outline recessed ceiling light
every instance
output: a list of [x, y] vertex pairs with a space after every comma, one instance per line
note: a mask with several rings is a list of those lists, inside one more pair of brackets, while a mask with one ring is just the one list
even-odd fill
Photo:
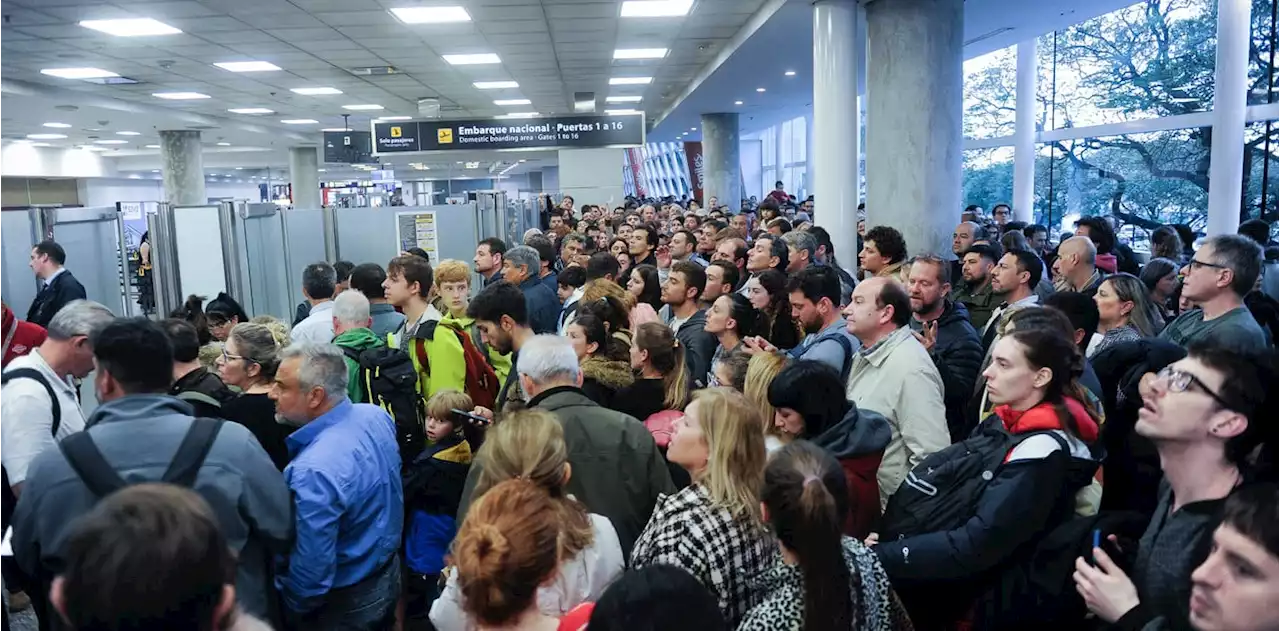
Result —
[[110, 145], [126, 144], [129, 142], [125, 140], [113, 139], [108, 139], [104, 140], [94, 140], [95, 144]]
[[638, 114], [642, 112], [640, 110], [632, 109], [605, 109], [604, 112], [607, 115], [623, 115]]
[[67, 79], [99, 79], [104, 78], [119, 77], [119, 75], [113, 72], [96, 68], [88, 67], [74, 67], [70, 68], [50, 68], [40, 70], [41, 74]]
[[523, 163], [527, 161], [526, 159], [519, 159], [518, 162]]
[[132, 131], [118, 131], [115, 135], [128, 136], [137, 136], [142, 135], [138, 132]]
[[231, 143], [227, 142], [219, 142], [215, 144], [218, 146], [231, 146]]
[[680, 135], [684, 136], [688, 136], [689, 134], [689, 132], [684, 132]]
[[501, 63], [500, 58], [495, 53], [484, 53], [482, 54], [462, 54], [442, 55], [445, 61], [452, 65], [467, 65], [490, 64], [496, 64]]
[[247, 72], [278, 71], [282, 69], [278, 66], [266, 61], [241, 61], [237, 62], [226, 62], [214, 63], [215, 66], [232, 72]]
[[652, 77], [614, 77], [609, 80], [609, 85], [637, 85], [648, 84], [652, 81]]
[[697, 131], [697, 127], [692, 127], [691, 126], [690, 131]]
[[633, 103], [642, 101], [643, 96], [609, 96], [604, 100], [608, 103]]
[[622, 3], [621, 10], [621, 17], [669, 17], [686, 15], [692, 7], [693, 0], [627, 0]]
[[531, 99], [501, 99], [493, 101], [494, 105], [503, 106], [527, 105], [531, 104]]
[[50, 128], [69, 128], [73, 126], [65, 123], [58, 122], [49, 122], [43, 124], [43, 127]]
[[419, 24], [465, 22], [470, 21], [471, 17], [462, 6], [435, 6], [433, 7], [414, 7], [392, 8], [388, 10], [392, 15], [405, 24]]
[[518, 82], [514, 81], [479, 81], [473, 83], [473, 86], [478, 89], [497, 89], [518, 88], [519, 86]]
[[758, 88], [755, 90], [759, 93], [762, 93], [766, 91], [766, 89], [762, 87]]
[[79, 22], [80, 26], [106, 33], [111, 35], [125, 37], [176, 34], [183, 32], [179, 29], [150, 18], [138, 18], [136, 19], [88, 20]]
[[734, 105], [739, 106], [743, 105], [743, 101], [738, 100], [740, 101], [734, 101]]
[[153, 96], [158, 98], [170, 100], [194, 100], [211, 98], [210, 96], [202, 93], [194, 92], [162, 92], [158, 93], [153, 93]]
[[150, 145], [145, 145], [145, 148], [152, 149], [159, 149], [161, 145], [155, 144], [148, 144]]
[[789, 77], [797, 75], [795, 74], [797, 73], [793, 70], [789, 70], [784, 73], [784, 75]]
[[311, 87], [309, 88], [299, 88], [291, 89], [291, 92], [301, 95], [311, 96], [322, 95], [335, 95], [344, 93], [341, 90], [330, 87]]
[[498, 116], [497, 118], [530, 118], [539, 116], [539, 112], [514, 112]]
[[319, 121], [312, 119], [282, 119], [280, 122], [284, 124], [296, 125], [309, 124], [315, 124]]
[[353, 131], [349, 128], [324, 128], [320, 130], [323, 132], [346, 132]]
[[243, 167], [236, 167], [233, 169], [238, 170], [243, 170]]
[[274, 113], [274, 110], [258, 107], [253, 107], [249, 108], [233, 108], [226, 110], [231, 113], [252, 115], [255, 114], [269, 114]]
[[68, 137], [64, 134], [50, 133], [37, 133], [35, 134], [28, 134], [26, 137], [33, 140], [47, 140], [64, 139]]
[[613, 56], [614, 59], [659, 59], [665, 57], [668, 52], [668, 48], [639, 48], [635, 49], [615, 49]]
[[376, 104], [353, 104], [351, 105], [344, 105], [343, 109], [354, 111], [383, 110], [383, 106]]
[[375, 119], [375, 121], [380, 122], [384, 122], [412, 120], [412, 116], [383, 116]]
[[160, 169], [154, 169], [150, 171], [153, 173], [159, 173], [161, 172]]
[[[327, 170], [322, 168], [323, 169], [318, 169], [318, 172], [327, 172]], [[256, 180], [256, 177], [255, 178]]]

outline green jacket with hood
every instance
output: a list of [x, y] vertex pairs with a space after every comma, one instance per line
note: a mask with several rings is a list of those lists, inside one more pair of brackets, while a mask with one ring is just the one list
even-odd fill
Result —
[[[385, 342], [381, 339], [369, 328], [358, 328], [346, 331], [334, 339], [333, 343], [340, 347], [360, 351], [385, 347]], [[344, 357], [348, 372], [348, 382], [347, 393], [350, 400], [357, 403], [369, 403], [363, 396], [361, 385], [360, 369], [358, 363], [348, 357]]]

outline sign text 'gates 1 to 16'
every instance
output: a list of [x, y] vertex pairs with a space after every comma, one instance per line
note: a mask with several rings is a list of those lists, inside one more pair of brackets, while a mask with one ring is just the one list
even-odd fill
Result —
[[427, 151], [544, 148], [588, 148], [641, 146], [644, 142], [644, 114], [597, 116], [563, 116], [522, 119], [486, 119], [445, 121], [441, 120], [373, 123], [375, 154]]

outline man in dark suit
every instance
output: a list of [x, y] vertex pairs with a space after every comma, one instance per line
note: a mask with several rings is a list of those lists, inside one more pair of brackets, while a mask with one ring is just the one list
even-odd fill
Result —
[[44, 240], [32, 249], [29, 266], [43, 285], [30, 307], [26, 320], [47, 328], [54, 315], [64, 306], [74, 300], [87, 298], [85, 289], [65, 267], [66, 254], [62, 246], [51, 240]]

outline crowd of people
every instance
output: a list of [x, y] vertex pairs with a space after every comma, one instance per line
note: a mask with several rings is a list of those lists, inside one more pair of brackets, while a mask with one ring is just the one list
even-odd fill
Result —
[[[290, 322], [247, 314], [232, 296], [193, 297], [167, 319], [121, 318], [77, 293], [60, 245], [43, 241], [32, 250], [32, 268], [44, 286], [24, 323], [4, 307], [3, 490], [14, 555], [3, 576], [15, 609], [30, 601], [42, 628], [87, 631], [155, 628], [640, 630], [1273, 629], [1280, 623], [1280, 562], [1277, 558], [1276, 262], [1268, 224], [1256, 221], [1200, 242], [1171, 226], [1154, 231], [1152, 257], [1144, 263], [1101, 217], [1086, 217], [1054, 246], [1047, 228], [1013, 221], [1010, 207], [965, 209], [948, 253], [918, 252], [891, 226], [859, 226], [858, 268], [844, 270], [810, 200], [797, 207], [783, 193], [746, 212], [672, 202], [578, 207], [569, 196], [518, 244], [487, 237], [469, 263], [406, 250], [385, 263], [317, 262], [302, 270], [302, 302]], [[91, 376], [99, 405], [86, 416], [72, 381]]]

